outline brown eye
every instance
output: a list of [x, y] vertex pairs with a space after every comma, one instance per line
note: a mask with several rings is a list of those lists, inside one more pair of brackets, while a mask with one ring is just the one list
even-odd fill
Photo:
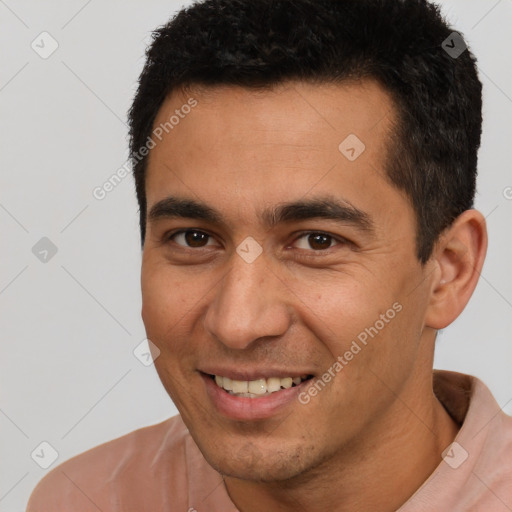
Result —
[[306, 233], [304, 234], [296, 240], [296, 243], [300, 249], [303, 249], [319, 251], [328, 249], [332, 247], [333, 242], [336, 242], [334, 238], [330, 235], [323, 233], [315, 232], [310, 233]]
[[316, 250], [326, 249], [331, 246], [332, 238], [326, 235], [322, 234], [310, 234], [308, 237], [308, 241], [311, 247]]
[[174, 240], [177, 244], [186, 247], [195, 248], [199, 248], [204, 247], [208, 245], [213, 245], [209, 243], [212, 239], [212, 237], [206, 233], [198, 230], [184, 230], [176, 233], [169, 237], [170, 240]]

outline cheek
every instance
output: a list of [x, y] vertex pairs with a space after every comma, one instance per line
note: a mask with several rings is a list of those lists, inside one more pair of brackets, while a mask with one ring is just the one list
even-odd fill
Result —
[[188, 310], [185, 297], [186, 289], [183, 284], [176, 280], [168, 265], [151, 264], [143, 261], [141, 281], [142, 297], [142, 310], [141, 315], [145, 327], [147, 338], [159, 348], [159, 355], [154, 361], [154, 366], [164, 387], [175, 404], [181, 404], [181, 394], [178, 390], [183, 389], [184, 376], [182, 370], [182, 363], [186, 361], [187, 335], [186, 313]]
[[398, 290], [351, 278], [331, 279], [322, 286], [315, 285], [315, 293], [307, 292], [306, 288], [295, 287], [294, 293], [301, 298], [299, 314], [309, 330], [319, 339], [330, 355], [323, 362], [328, 368], [341, 356], [344, 360], [342, 373], [351, 373], [356, 380], [359, 374], [363, 375], [369, 366], [375, 368], [392, 366], [392, 359], [396, 356], [396, 352], [406, 352], [415, 347], [403, 346], [404, 335], [410, 328], [405, 320], [404, 306], [400, 300]]
[[141, 276], [142, 306], [142, 316], [146, 327], [162, 325], [172, 326], [192, 308], [193, 303], [197, 302], [199, 293], [197, 280], [190, 276], [178, 268], [174, 268], [163, 260], [152, 261], [148, 256], [143, 262]]
[[347, 340], [355, 336], [377, 317], [382, 305], [375, 299], [378, 295], [374, 288], [371, 292], [364, 286], [363, 281], [348, 275], [323, 276], [319, 273], [315, 279], [303, 279], [293, 285], [293, 295], [299, 299], [295, 302], [302, 318], [320, 340], [334, 348], [342, 349]]
[[187, 309], [186, 293], [188, 288], [175, 279], [175, 275], [165, 265], [153, 264], [144, 260], [142, 268], [141, 280], [142, 302], [142, 309], [141, 314], [148, 338], [160, 346], [163, 339], [174, 338], [173, 332], [179, 329], [180, 321]]
[[210, 299], [209, 293], [215, 288], [215, 276], [211, 276], [206, 272], [199, 274], [196, 268], [173, 267], [166, 261], [159, 258], [153, 261], [148, 258], [143, 262], [141, 279], [142, 299], [142, 309], [141, 314], [147, 336], [160, 350], [160, 358], [154, 363], [158, 370], [158, 365], [176, 370], [181, 365], [186, 369], [187, 363], [194, 359], [194, 355], [197, 351], [197, 345], [204, 340], [204, 332], [200, 332], [202, 324], [200, 320]]

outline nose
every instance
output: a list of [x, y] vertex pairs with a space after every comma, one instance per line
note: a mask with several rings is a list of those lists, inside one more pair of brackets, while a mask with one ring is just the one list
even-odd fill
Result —
[[291, 320], [290, 310], [285, 300], [286, 286], [269, 268], [263, 255], [250, 263], [243, 260], [236, 252], [232, 258], [231, 267], [219, 285], [205, 315], [205, 327], [207, 331], [227, 347], [234, 349], [246, 349], [259, 338], [282, 336], [290, 326]]

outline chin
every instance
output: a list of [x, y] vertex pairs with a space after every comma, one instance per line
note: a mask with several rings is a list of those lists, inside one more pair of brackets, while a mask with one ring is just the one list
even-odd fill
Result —
[[218, 446], [214, 449], [216, 453], [201, 450], [208, 463], [222, 475], [248, 481], [265, 482], [278, 482], [293, 479], [303, 473], [309, 465], [305, 463], [301, 448], [292, 447], [275, 449], [268, 443], [264, 449], [252, 442], [240, 443], [238, 447], [232, 447], [232, 449], [219, 450]]

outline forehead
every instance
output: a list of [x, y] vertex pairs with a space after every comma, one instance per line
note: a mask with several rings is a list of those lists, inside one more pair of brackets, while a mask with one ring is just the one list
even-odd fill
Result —
[[[199, 143], [211, 147], [216, 143], [227, 141], [250, 147], [251, 143], [257, 144], [274, 142], [282, 147], [286, 141], [301, 147], [305, 150], [324, 147], [332, 149], [332, 141], [341, 140], [348, 134], [354, 134], [371, 144], [370, 150], [375, 149], [380, 135], [384, 136], [394, 121], [395, 109], [390, 97], [373, 79], [340, 84], [315, 84], [300, 82], [287, 82], [271, 88], [253, 89], [231, 86], [195, 86], [174, 91], [163, 103], [156, 116], [153, 129], [164, 128], [163, 137], [169, 145], [181, 145], [182, 139], [191, 135], [187, 129], [191, 123], [195, 123], [193, 129], [199, 135], [208, 132], [209, 138], [194, 141], [197, 150]], [[281, 138], [278, 142], [275, 138], [276, 134]], [[196, 106], [189, 108], [191, 101]]]
[[175, 92], [166, 99], [158, 113], [153, 126], [154, 147], [149, 153], [146, 180], [148, 208], [168, 195], [199, 199], [208, 204], [215, 203], [219, 209], [255, 210], [265, 204], [300, 199], [312, 194], [338, 193], [352, 204], [358, 203], [362, 209], [394, 200], [408, 203], [385, 178], [385, 164], [387, 160], [389, 135], [395, 119], [395, 110], [389, 95], [375, 82], [363, 81], [339, 85], [290, 82], [271, 89], [256, 90], [239, 87], [193, 87]]

